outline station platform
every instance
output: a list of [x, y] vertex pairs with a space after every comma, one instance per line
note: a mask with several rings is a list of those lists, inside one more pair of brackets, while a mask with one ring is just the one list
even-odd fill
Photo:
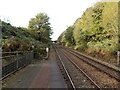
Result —
[[38, 60], [34, 61], [29, 65], [23, 69], [17, 72], [13, 75], [12, 75], [6, 79], [4, 80], [3, 81], [3, 88], [67, 88], [67, 86], [61, 73], [57, 64], [56, 59], [55, 53], [54, 50], [51, 50], [50, 52], [49, 59], [47, 60]]
[[65, 82], [61, 73], [56, 62], [54, 61], [47, 61], [50, 63], [44, 63], [41, 68], [41, 69], [38, 74], [37, 74], [35, 78], [31, 84], [29, 88], [67, 88]]

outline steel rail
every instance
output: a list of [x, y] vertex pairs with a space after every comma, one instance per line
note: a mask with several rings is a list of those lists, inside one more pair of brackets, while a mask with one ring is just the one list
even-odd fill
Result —
[[72, 60], [63, 52], [66, 58], [68, 58], [69, 61], [79, 70], [91, 81], [94, 86], [100, 90], [102, 90], [100, 86], [89, 76], [80, 68], [77, 64], [72, 61], [74, 60]]
[[91, 60], [97, 63], [107, 67], [118, 72], [120, 72], [120, 68], [118, 67], [111, 67], [111, 64], [107, 63], [108, 62], [103, 62], [99, 60], [96, 60], [95, 58], [88, 56], [85, 55], [79, 52], [72, 50], [69, 49], [70, 51], [82, 56]]
[[[73, 89], [76, 90], [75, 86], [71, 78], [71, 77], [68, 72], [60, 56], [57, 50], [55, 49], [58, 48], [53, 45], [54, 48], [60, 61], [65, 71], [70, 82]], [[69, 87], [68, 86], [68, 88], [69, 88]]]
[[[83, 74], [94, 86], [100, 90], [102, 90], [100, 86], [90, 77], [81, 69], [80, 69], [78, 65], [76, 64], [64, 53], [64, 56], [76, 67], [79, 71], [83, 73]], [[57, 53], [58, 55], [60, 54], [58, 53]], [[62, 59], [61, 61], [63, 62]], [[72, 79], [71, 78], [71, 80], [72, 80]]]
[[[94, 65], [89, 62], [82, 60], [92, 66], [105, 73], [111, 77], [117, 79], [115, 80], [120, 81], [120, 78], [119, 77], [115, 77], [115, 76], [111, 74], [106, 71], [105, 71], [102, 69], [101, 69], [98, 67]], [[78, 54], [73, 51], [66, 50], [69, 52], [79, 58], [82, 59], [79, 55], [80, 54]], [[92, 61], [94, 62], [104, 66], [105, 67], [111, 69], [110, 67], [107, 66], [100, 63], [96, 61]], [[89, 58], [82, 55], [80, 56], [82, 56], [88, 59], [89, 59]], [[115, 71], [120, 72], [116, 70], [115, 70]], [[92, 60], [91, 58], [90, 60]], [[112, 69], [113, 70], [115, 69]]]

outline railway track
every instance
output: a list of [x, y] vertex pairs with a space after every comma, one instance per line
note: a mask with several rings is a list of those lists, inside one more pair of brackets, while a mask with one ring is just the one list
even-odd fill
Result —
[[[79, 83], [82, 82], [81, 79], [77, 79], [74, 77], [78, 77], [82, 75], [77, 74], [76, 76], [76, 73], [74, 74], [73, 75], [74, 71], [80, 70], [79, 71], [79, 73], [83, 73], [83, 74], [85, 77], [84, 73], [85, 74], [90, 77], [91, 80], [90, 80], [89, 84], [90, 83], [92, 79], [93, 82], [95, 82], [95, 84], [93, 83], [92, 82], [93, 87], [85, 87], [83, 83], [83, 87], [81, 84], [77, 84], [77, 85], [81, 85], [82, 86], [78, 86], [77, 87], [75, 83], [75, 87], [80, 88], [84, 87], [85, 88], [93, 88], [95, 87], [100, 88], [98, 89], [105, 88], [120, 88], [120, 77], [120, 73], [119, 69], [114, 68], [108, 65], [98, 62], [94, 60], [91, 59], [93, 58], [90, 58], [81, 54], [81, 56], [78, 52], [67, 49], [64, 49], [63, 47], [55, 45], [57, 54], [64, 64], [65, 67], [67, 68], [68, 72], [70, 75], [72, 79], [70, 80], [73, 80], [73, 83], [76, 82], [76, 79]], [[71, 62], [73, 64], [71, 64], [67, 62]], [[86, 76], [87, 80], [89, 80], [88, 77], [87, 78]], [[96, 86], [94, 85], [96, 84], [98, 86]], [[74, 65], [74, 67], [71, 66]], [[75, 68], [76, 66], [77, 70]], [[71, 70], [73, 71], [70, 71]]]
[[117, 68], [117, 69], [109, 65], [106, 65], [101, 62], [98, 61], [86, 56], [81, 53], [79, 53], [69, 49], [69, 51], [67, 48], [66, 50], [72, 54], [77, 57], [84, 62], [92, 66], [93, 67], [94, 67], [100, 71], [105, 73], [111, 77], [114, 78], [119, 82], [120, 82], [120, 69]]
[[62, 52], [59, 48], [54, 45], [54, 47], [59, 59], [59, 61], [58, 61], [61, 67], [62, 67], [62, 71], [64, 71], [66, 79], [67, 79], [68, 88], [73, 88], [75, 90], [77, 88], [96, 88], [100, 90], [102, 90], [100, 86], [85, 72], [75, 63], [66, 55], [62, 53]]

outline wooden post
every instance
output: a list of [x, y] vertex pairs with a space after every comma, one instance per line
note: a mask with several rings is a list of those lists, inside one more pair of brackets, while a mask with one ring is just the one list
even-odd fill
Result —
[[[0, 79], [2, 78], [2, 21], [0, 19]], [[0, 80], [0, 85], [0, 90], [2, 90], [2, 80]]]
[[117, 59], [117, 64], [120, 65], [120, 52], [119, 50], [120, 46], [119, 48], [120, 44], [119, 46], [120, 38], [120, 1], [118, 1], [118, 46]]
[[18, 68], [18, 51], [16, 52], [17, 60], [16, 58], [17, 62], [17, 70]]
[[120, 55], [120, 51], [118, 51], [117, 54], [117, 65], [119, 65], [120, 63], [120, 57], [119, 59]]

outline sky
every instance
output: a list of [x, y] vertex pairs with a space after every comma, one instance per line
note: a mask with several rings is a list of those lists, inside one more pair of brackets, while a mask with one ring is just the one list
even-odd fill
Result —
[[57, 40], [57, 39], [63, 31], [67, 29], [68, 26], [73, 25], [77, 18], [81, 17], [84, 11], [88, 8], [94, 5], [98, 0], [0, 0], [1, 5], [0, 6], [0, 18], [5, 21], [10, 20], [7, 22], [9, 22], [14, 26], [28, 27], [29, 20], [34, 17], [35, 17], [36, 14], [41, 12], [42, 13], [46, 13], [50, 18], [49, 22], [51, 23], [51, 26], [53, 30], [53, 35], [51, 36], [52, 40]]

